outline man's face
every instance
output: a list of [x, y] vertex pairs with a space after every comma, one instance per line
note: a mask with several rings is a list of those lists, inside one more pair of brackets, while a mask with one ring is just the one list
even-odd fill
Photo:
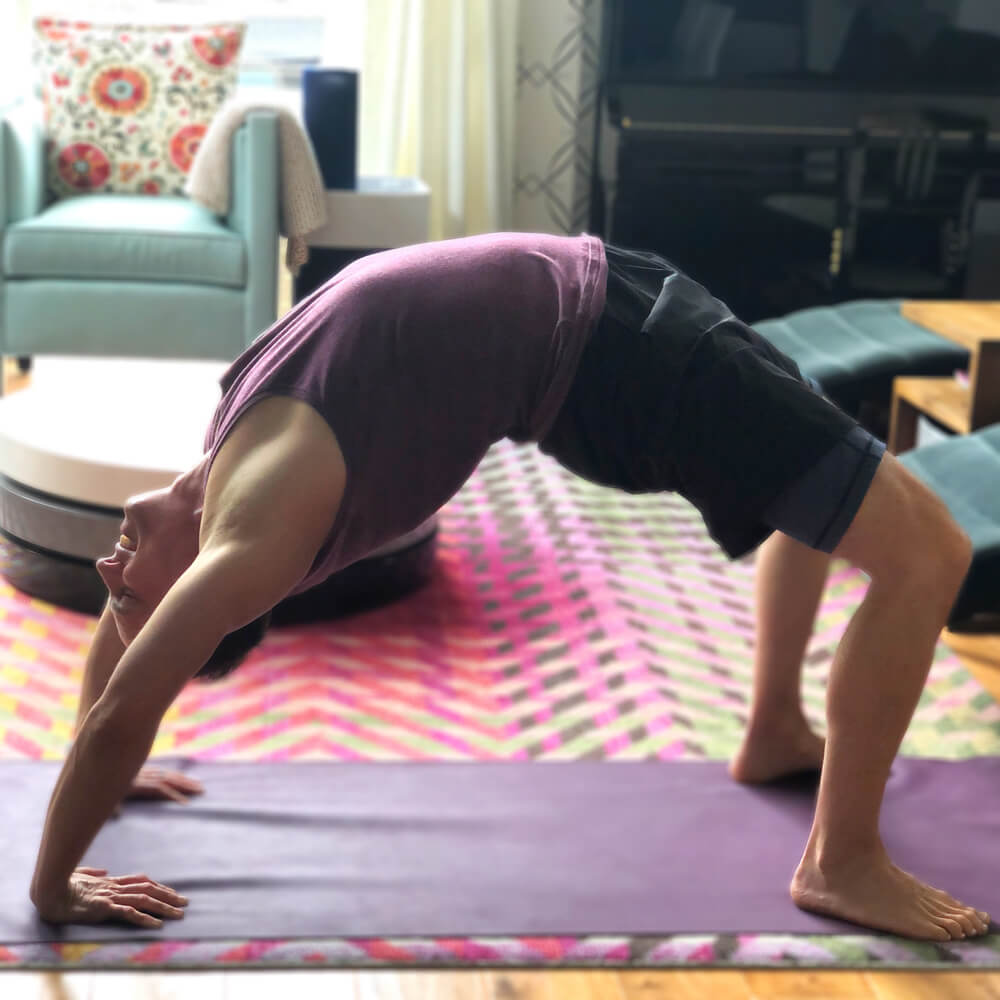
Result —
[[188, 497], [173, 486], [132, 497], [125, 505], [120, 539], [111, 555], [97, 561], [96, 567], [109, 592], [111, 609], [122, 642], [127, 645], [133, 640], [172, 585], [192, 562], [198, 550], [198, 518]]

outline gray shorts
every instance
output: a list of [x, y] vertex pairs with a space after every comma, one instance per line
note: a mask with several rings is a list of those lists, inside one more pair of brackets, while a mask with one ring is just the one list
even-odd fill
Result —
[[566, 401], [540, 448], [585, 479], [634, 493], [675, 491], [699, 508], [710, 534], [730, 557], [737, 558], [753, 550], [776, 529], [827, 553], [835, 549], [860, 506], [886, 448], [823, 395], [819, 385], [801, 373], [795, 362], [738, 319], [720, 301], [670, 263], [655, 255], [606, 246], [609, 269], [605, 311], [591, 334]]
[[856, 426], [810, 469], [782, 493], [764, 511], [763, 520], [772, 527], [819, 551], [830, 553], [837, 547], [853, 520], [865, 496], [887, 446], [861, 427]]

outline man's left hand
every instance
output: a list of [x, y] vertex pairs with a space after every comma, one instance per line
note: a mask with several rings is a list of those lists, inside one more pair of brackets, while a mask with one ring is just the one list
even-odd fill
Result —
[[204, 789], [200, 782], [186, 775], [167, 769], [151, 765], [144, 765], [134, 779], [125, 798], [132, 799], [172, 800], [185, 805], [191, 796], [202, 794]]

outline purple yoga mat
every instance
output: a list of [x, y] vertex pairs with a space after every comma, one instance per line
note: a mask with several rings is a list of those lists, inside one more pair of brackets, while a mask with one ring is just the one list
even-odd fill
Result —
[[[83, 862], [122, 874], [143, 871], [191, 898], [186, 917], [154, 932], [112, 926], [50, 928], [38, 921], [26, 896], [44, 812], [59, 769], [55, 763], [16, 762], [0, 765], [0, 800], [5, 805], [0, 840], [0, 941], [7, 944], [54, 940], [456, 936], [564, 935], [756, 932], [819, 933], [856, 932], [856, 927], [802, 913], [789, 902], [786, 889], [809, 830], [815, 789], [809, 782], [753, 790], [729, 781], [722, 763], [175, 763], [204, 782], [207, 792], [191, 804], [131, 803], [100, 832]], [[956, 762], [902, 759], [894, 765], [883, 813], [884, 840], [897, 863], [981, 909], [1000, 914], [1000, 757]]]

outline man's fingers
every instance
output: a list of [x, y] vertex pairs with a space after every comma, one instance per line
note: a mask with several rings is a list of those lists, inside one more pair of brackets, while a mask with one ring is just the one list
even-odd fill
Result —
[[162, 920], [155, 917], [150, 914], [143, 913], [130, 906], [117, 904], [111, 904], [110, 909], [112, 914], [125, 921], [140, 926], [154, 928], [158, 928], [162, 926]]
[[204, 789], [199, 782], [177, 773], [158, 770], [145, 770], [137, 776], [127, 797], [136, 798], [167, 799], [183, 804], [187, 803], [189, 796], [203, 793]]
[[175, 919], [179, 919], [183, 917], [184, 910], [149, 894], [119, 893], [115, 896], [114, 901], [116, 905], [125, 905], [148, 914], [154, 914], [164, 917]]
[[137, 781], [141, 784], [148, 784], [156, 786], [166, 781], [176, 787], [193, 794], [204, 790], [200, 782], [193, 778], [182, 773], [155, 766], [144, 766], [137, 775]]
[[148, 883], [128, 886], [129, 891], [140, 892], [164, 901], [176, 907], [187, 906], [188, 899], [168, 886], [153, 882]]
[[195, 779], [180, 773], [173, 772], [169, 772], [161, 779], [189, 794], [201, 794], [204, 790], [203, 785]]
[[144, 876], [128, 876], [123, 879], [114, 880], [119, 888], [128, 892], [144, 894], [161, 899], [175, 906], [186, 906], [188, 899], [168, 886], [150, 880]]
[[162, 781], [155, 786], [154, 790], [163, 797], [174, 801], [183, 805], [187, 804], [187, 796], [181, 791], [175, 788], [166, 781]]
[[108, 874], [106, 869], [87, 867], [77, 867], [75, 871], [85, 875], [98, 876], [104, 876]]

